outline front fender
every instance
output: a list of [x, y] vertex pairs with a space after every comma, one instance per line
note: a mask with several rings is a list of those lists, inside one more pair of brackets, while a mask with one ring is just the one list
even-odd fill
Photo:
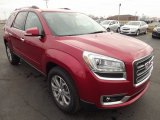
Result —
[[46, 73], [46, 66], [48, 62], [51, 62], [59, 66], [67, 71], [71, 76], [73, 80], [73, 84], [74, 83], [78, 93], [80, 97], [80, 99], [85, 100], [85, 101], [91, 99], [88, 95], [91, 94], [92, 90], [92, 84], [87, 79], [85, 67], [83, 62], [83, 58], [82, 58], [79, 60], [78, 60], [74, 57], [73, 56], [62, 51], [57, 50], [53, 49], [51, 49], [46, 51], [46, 55], [44, 61], [46, 61], [43, 67]]

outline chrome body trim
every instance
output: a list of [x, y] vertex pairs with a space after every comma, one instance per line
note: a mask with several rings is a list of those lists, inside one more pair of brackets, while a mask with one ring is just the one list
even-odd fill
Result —
[[[122, 73], [123, 74], [123, 78], [109, 78], [109, 77], [102, 77], [98, 75], [94, 71], [93, 73], [98, 78], [102, 80], [114, 80], [114, 81], [118, 80], [119, 81], [123, 80], [123, 81], [126, 80], [126, 72], [119, 72], [119, 73]], [[111, 73], [114, 73], [114, 72], [111, 72]], [[118, 72], [117, 73], [118, 73]]]
[[101, 104], [107, 106], [114, 105], [121, 104], [127, 101], [128, 101], [128, 99], [132, 96], [124, 96], [120, 101], [110, 102], [103, 102], [103, 97], [105, 96], [101, 96], [100, 101]]

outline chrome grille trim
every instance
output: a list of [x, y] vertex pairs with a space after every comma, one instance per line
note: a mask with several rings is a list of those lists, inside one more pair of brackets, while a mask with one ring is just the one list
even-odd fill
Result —
[[145, 57], [144, 57], [140, 59], [134, 61], [133, 64], [133, 81], [135, 87], [136, 85], [136, 87], [142, 84], [148, 80], [151, 75], [153, 68], [153, 60], [154, 56], [150, 55]]

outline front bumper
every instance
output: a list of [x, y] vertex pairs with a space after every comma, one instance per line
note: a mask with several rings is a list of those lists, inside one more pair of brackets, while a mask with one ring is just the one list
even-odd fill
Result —
[[[149, 79], [139, 86], [135, 86], [133, 82], [134, 81], [124, 80], [101, 80], [96, 77], [93, 73], [88, 73], [87, 78], [90, 82], [89, 85], [89, 86], [86, 90], [84, 87], [83, 91], [84, 99], [81, 98], [81, 100], [87, 103], [89, 103], [95, 105], [97, 108], [102, 109], [109, 109], [121, 107], [126, 106], [134, 102], [142, 96], [146, 91], [149, 85]], [[120, 96], [122, 97], [118, 100], [111, 102], [108, 103], [103, 101], [103, 97], [105, 96], [114, 97]]]
[[120, 33], [123, 34], [134, 35], [138, 32], [137, 31], [125, 30], [121, 29]]
[[110, 109], [122, 107], [126, 106], [131, 104], [137, 100], [143, 95], [144, 95], [144, 94], [147, 90], [149, 86], [149, 84], [151, 83], [147, 82], [146, 86], [141, 90], [133, 94], [124, 96], [123, 99], [117, 102], [113, 102], [113, 103], [109, 105], [107, 104], [102, 104], [96, 107], [100, 108], [105, 109], [105, 108]]
[[152, 36], [160, 38], [160, 33], [158, 32], [152, 32]]
[[[94, 74], [98, 74], [88, 70], [85, 81], [86, 83], [81, 86], [81, 100], [82, 100], [88, 103], [94, 104], [97, 108], [102, 108], [100, 109], [107, 108], [116, 108], [128, 105], [132, 103], [138, 99], [144, 94], [148, 87], [151, 74], [153, 67], [152, 60], [153, 62], [153, 56], [151, 55], [147, 55], [147, 56], [140, 59], [138, 59], [130, 64], [130, 62], [128, 63], [126, 63], [126, 71], [130, 71], [126, 73], [124, 79], [119, 79], [115, 78], [109, 79], [103, 79], [100, 77], [98, 77]], [[137, 73], [135, 77], [135, 72]], [[144, 70], [141, 69], [145, 68], [144, 69]], [[99, 74], [97, 75], [102, 75], [100, 74]]]

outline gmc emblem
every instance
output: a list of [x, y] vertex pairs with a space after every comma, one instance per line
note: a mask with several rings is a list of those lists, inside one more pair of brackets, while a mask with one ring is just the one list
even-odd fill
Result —
[[146, 62], [145, 65], [145, 69], [148, 69], [153, 63], [152, 59], [151, 61]]

